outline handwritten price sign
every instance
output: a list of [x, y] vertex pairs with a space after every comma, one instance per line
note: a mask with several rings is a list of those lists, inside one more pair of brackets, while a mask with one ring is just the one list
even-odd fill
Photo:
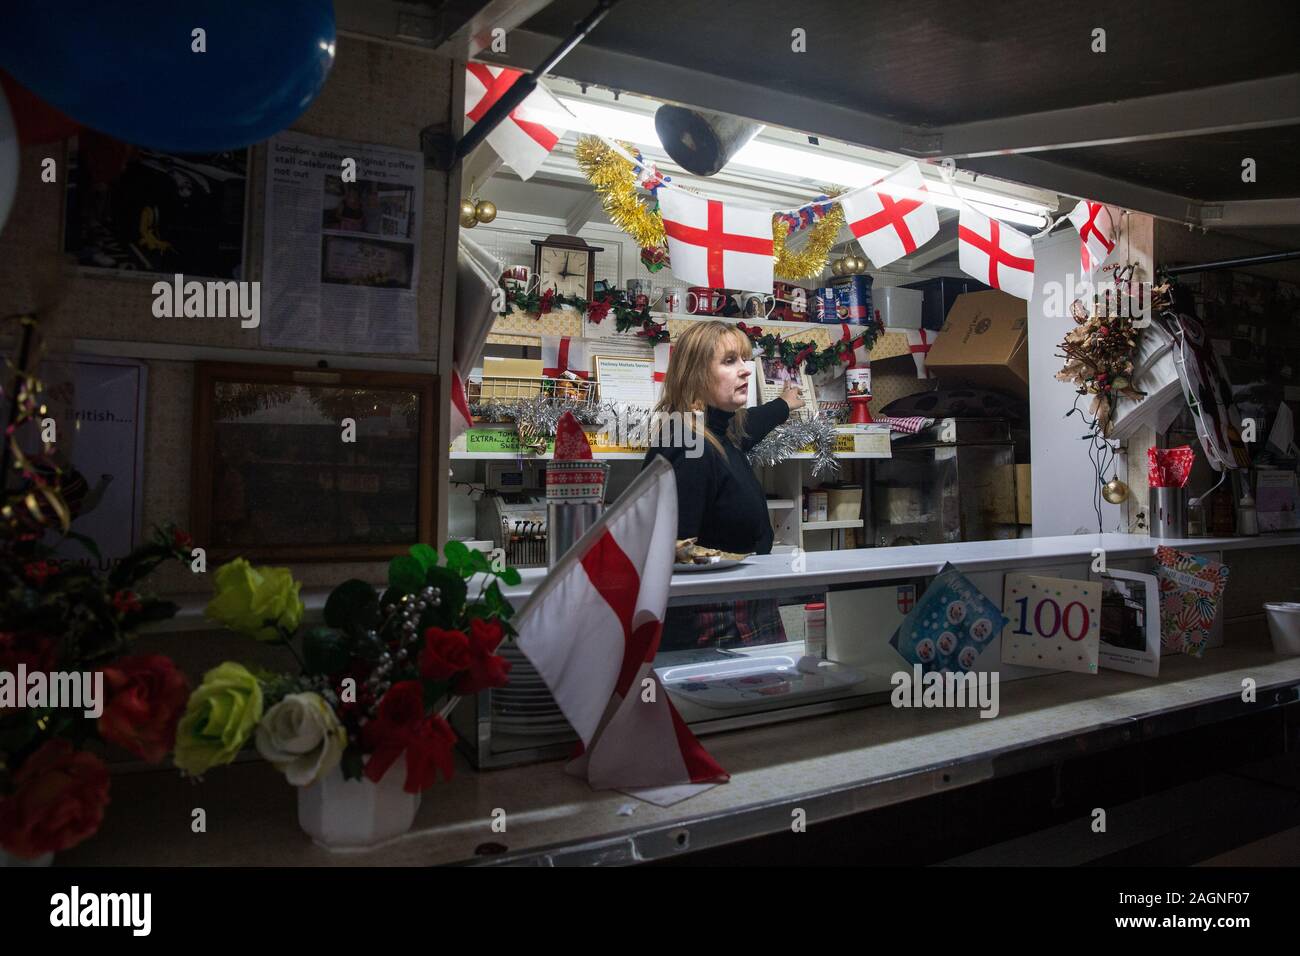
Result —
[[1095, 582], [1032, 576], [1013, 572], [1005, 577], [1003, 612], [1009, 619], [1002, 638], [1002, 662], [1042, 668], [1096, 673], [1100, 640], [1101, 586]]

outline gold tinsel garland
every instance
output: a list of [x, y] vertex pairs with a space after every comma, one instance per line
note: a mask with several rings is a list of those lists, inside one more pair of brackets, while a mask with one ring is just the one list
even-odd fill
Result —
[[[575, 152], [578, 165], [601, 199], [602, 207], [613, 223], [627, 233], [642, 248], [653, 248], [666, 244], [661, 214], [638, 195], [636, 175], [632, 164], [597, 137], [579, 138]], [[824, 268], [831, 249], [845, 220], [841, 207], [835, 203], [828, 213], [809, 230], [807, 240], [799, 251], [793, 251], [785, 244], [790, 230], [784, 221], [773, 217], [774, 275], [787, 281], [801, 281], [819, 276]], [[630, 153], [634, 147], [623, 144]]]

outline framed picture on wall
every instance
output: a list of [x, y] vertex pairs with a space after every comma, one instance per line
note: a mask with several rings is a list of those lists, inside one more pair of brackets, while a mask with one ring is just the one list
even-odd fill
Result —
[[434, 477], [437, 377], [424, 374], [337, 369], [322, 370], [250, 364], [197, 363], [195, 384], [192, 495], [192, 529], [195, 539], [217, 561], [239, 556], [254, 560], [380, 560], [404, 553], [411, 544], [431, 541], [434, 531]]

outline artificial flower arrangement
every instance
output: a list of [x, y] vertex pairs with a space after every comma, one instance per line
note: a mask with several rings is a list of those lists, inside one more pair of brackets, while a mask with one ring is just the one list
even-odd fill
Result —
[[[114, 745], [149, 763], [160, 763], [170, 750], [189, 692], [188, 680], [166, 655], [126, 655], [140, 625], [173, 617], [178, 606], [146, 594], [141, 583], [167, 560], [190, 560], [192, 543], [187, 533], [168, 527], [157, 529], [151, 539], [111, 567], [106, 575], [88, 565], [56, 558], [36, 540], [8, 540], [0, 548], [0, 727], [0, 849], [20, 859], [34, 859], [75, 846], [99, 831], [109, 799], [110, 777], [96, 744]], [[68, 675], [82, 685], [89, 678], [98, 716], [86, 716], [87, 707], [55, 707], [53, 674]]]
[[[193, 777], [233, 760], [248, 741], [296, 787], [310, 787], [339, 767], [345, 779], [379, 782], [400, 757], [406, 757], [405, 792], [415, 794], [452, 775], [454, 735], [444, 716], [452, 697], [506, 684], [511, 663], [494, 652], [505, 637], [515, 633], [509, 622], [514, 610], [500, 592], [500, 583], [518, 584], [518, 570], [494, 566], [483, 553], [451, 540], [442, 554], [423, 544], [389, 562], [387, 588], [381, 595], [367, 582], [353, 578], [334, 587], [324, 606], [324, 624], [299, 633], [304, 611], [297, 582], [285, 568], [255, 568], [242, 558], [229, 562], [215, 572], [215, 595], [205, 611], [211, 620], [257, 640], [286, 646], [298, 658], [298, 673], [268, 673], [228, 661], [208, 672], [191, 696], [177, 733], [175, 763]], [[482, 575], [478, 597], [468, 601], [469, 586], [476, 575]]]

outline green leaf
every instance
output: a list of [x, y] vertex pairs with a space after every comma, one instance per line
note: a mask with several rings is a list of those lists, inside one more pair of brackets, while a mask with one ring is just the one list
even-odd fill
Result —
[[303, 647], [304, 671], [308, 674], [330, 674], [345, 670], [351, 657], [349, 642], [344, 634], [332, 627], [315, 627], [306, 632], [303, 638]]
[[521, 582], [521, 576], [518, 570], [513, 567], [508, 567], [498, 575], [499, 579], [509, 586], [518, 586]]
[[326, 624], [333, 628], [359, 634], [378, 623], [379, 600], [373, 585], [356, 578], [344, 581], [332, 590], [325, 604], [323, 615]]
[[[388, 574], [388, 582], [391, 587], [405, 594], [410, 594], [416, 592], [422, 587], [425, 580], [426, 572], [417, 559], [408, 555], [403, 555], [392, 559], [389, 565]], [[438, 569], [433, 567], [428, 573]]]
[[426, 572], [428, 568], [439, 565], [439, 556], [437, 550], [428, 545], [421, 543], [417, 543], [409, 549], [409, 554], [417, 560]]
[[78, 532], [68, 531], [66, 537], [82, 545], [92, 556], [98, 562], [102, 562], [102, 555], [95, 541], [89, 537]]
[[454, 564], [462, 562], [469, 556], [470, 550], [463, 542], [450, 540], [445, 543], [443, 551], [447, 559], [448, 566], [453, 566]]
[[488, 558], [482, 551], [476, 549], [469, 553], [469, 568], [472, 573], [493, 573]]

